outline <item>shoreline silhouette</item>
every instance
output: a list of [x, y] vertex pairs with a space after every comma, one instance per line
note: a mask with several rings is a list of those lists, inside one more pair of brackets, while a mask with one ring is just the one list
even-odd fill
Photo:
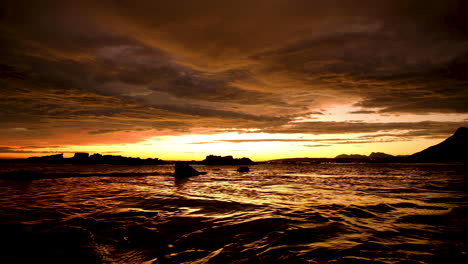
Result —
[[[407, 156], [395, 156], [381, 152], [372, 152], [369, 156], [358, 154], [341, 154], [333, 158], [288, 158], [266, 161], [266, 163], [294, 163], [299, 164], [328, 163], [332, 162], [339, 163], [426, 163], [454, 163], [468, 163], [468, 128], [461, 127], [456, 130], [454, 134], [438, 144], [431, 146], [423, 150]], [[145, 159], [112, 155], [104, 155], [97, 153], [90, 155], [89, 153], [77, 152], [70, 158], [64, 158], [62, 154], [58, 154], [20, 159], [1, 159], [0, 162], [27, 163], [73, 164], [81, 164], [85, 165], [96, 164], [127, 165], [162, 165], [173, 164], [180, 161], [167, 161], [156, 158], [149, 158]], [[239, 158], [235, 158], [231, 155], [225, 156], [208, 155], [204, 160], [198, 161], [184, 161], [188, 164], [211, 165], [253, 165], [258, 164], [247, 157]]]

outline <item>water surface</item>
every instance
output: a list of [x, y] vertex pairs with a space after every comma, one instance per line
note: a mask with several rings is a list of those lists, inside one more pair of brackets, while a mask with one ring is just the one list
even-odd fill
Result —
[[[239, 174], [233, 166], [197, 166], [208, 174], [176, 182], [171, 174], [174, 167], [168, 165], [147, 166], [4, 164], [0, 172], [27, 169], [47, 174], [54, 173], [86, 174], [88, 176], [28, 181], [14, 181], [0, 180], [0, 229], [4, 243], [1, 248], [0, 263], [330, 263], [468, 263], [468, 202], [468, 167], [463, 165], [425, 164], [357, 164], [263, 165], [251, 166], [251, 172]], [[129, 173], [124, 177], [112, 177], [107, 175], [115, 173]]]

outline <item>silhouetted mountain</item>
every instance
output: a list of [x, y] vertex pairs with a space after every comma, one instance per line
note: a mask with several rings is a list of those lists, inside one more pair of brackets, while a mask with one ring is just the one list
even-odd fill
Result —
[[252, 165], [257, 164], [254, 162], [250, 159], [245, 157], [240, 159], [234, 158], [231, 156], [222, 156], [208, 155], [210, 156], [206, 156], [205, 160], [202, 161], [201, 164], [208, 165]]
[[460, 127], [454, 134], [442, 142], [436, 145], [430, 147], [424, 150], [411, 155], [408, 157], [408, 161], [413, 162], [463, 162], [468, 163], [468, 128], [464, 127]]

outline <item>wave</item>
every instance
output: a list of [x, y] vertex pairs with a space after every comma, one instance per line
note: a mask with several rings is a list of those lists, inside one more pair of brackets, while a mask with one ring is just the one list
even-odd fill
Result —
[[2, 173], [0, 175], [0, 179], [18, 181], [41, 179], [69, 178], [72, 177], [91, 177], [95, 176], [114, 177], [123, 177], [146, 176], [167, 175], [171, 175], [170, 173], [150, 172], [123, 172], [101, 173], [43, 173], [34, 171], [22, 170], [13, 171]]
[[[173, 167], [93, 167], [77, 169], [71, 166], [60, 169], [72, 168], [71, 173], [54, 173], [50, 167], [31, 173], [31, 177], [55, 179], [14, 184], [0, 184], [0, 232], [4, 243], [0, 257], [0, 263], [146, 263], [376, 263], [468, 263], [467, 242], [466, 172], [462, 170], [459, 174], [437, 173], [425, 173], [435, 168], [414, 170], [409, 167], [380, 169], [376, 172], [361, 165], [340, 165], [337, 173], [333, 171], [336, 166], [319, 167], [330, 175], [343, 173], [347, 176], [324, 176], [302, 166], [301, 176], [285, 176], [283, 172], [293, 172], [295, 167], [258, 165], [249, 174], [239, 174], [233, 169], [207, 169], [207, 174], [177, 185], [171, 175]], [[404, 177], [380, 179], [377, 174], [392, 172], [396, 175], [412, 172]], [[15, 170], [10, 176], [27, 177], [29, 172]], [[439, 174], [450, 175], [450, 179], [440, 179]], [[446, 186], [446, 189], [433, 188], [433, 186]]]

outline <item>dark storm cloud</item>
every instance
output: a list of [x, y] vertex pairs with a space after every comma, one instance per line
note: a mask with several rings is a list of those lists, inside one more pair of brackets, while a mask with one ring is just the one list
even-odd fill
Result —
[[408, 130], [424, 132], [420, 135], [438, 135], [436, 136], [452, 134], [456, 128], [462, 126], [466, 126], [467, 122], [436, 122], [432, 121], [414, 122], [398, 122], [378, 123], [358, 122], [354, 121], [334, 122], [329, 122], [323, 121], [321, 122], [302, 122], [289, 124], [283, 127], [276, 127], [262, 130], [262, 132], [269, 133], [293, 133], [316, 134], [340, 134], [363, 133], [372, 133], [386, 131]]
[[312, 141], [314, 140], [302, 139], [241, 139], [239, 140], [216, 140], [219, 142], [238, 143], [259, 142], [305, 142]]
[[[0, 153], [11, 153], [16, 154], [21, 153], [19, 154], [26, 153], [24, 154], [43, 153], [71, 153], [71, 152], [51, 151], [35, 150], [38, 148], [35, 146], [22, 146], [20, 147], [14, 147], [16, 148], [8, 147], [0, 147]], [[47, 148], [53, 148], [57, 146], [55, 146], [51, 146]]]
[[101, 134], [105, 134], [109, 133], [118, 132], [122, 130], [114, 129], [100, 129], [98, 130], [90, 131], [87, 133], [92, 135]]
[[[95, 86], [99, 92], [117, 95], [125, 91], [125, 84], [133, 86], [127, 89], [139, 91], [138, 85], [142, 85], [145, 89], [139, 88], [148, 93], [153, 91], [166, 93], [179, 98], [212, 102], [224, 102], [240, 104], [269, 104], [293, 107], [285, 102], [278, 96], [273, 93], [240, 89], [230, 84], [233, 81], [248, 78], [249, 72], [241, 69], [224, 71], [217, 73], [205, 73], [177, 63], [172, 56], [160, 50], [141, 45], [116, 46], [100, 49], [95, 61], [99, 68], [108, 72], [101, 72], [95, 71], [95, 79], [110, 83], [106, 85], [100, 84]], [[257, 100], [262, 97], [262, 101]]]
[[[90, 136], [132, 131], [161, 130], [188, 131], [196, 127], [241, 129], [251, 128], [273, 133], [358, 133], [404, 129], [430, 132], [438, 127], [445, 131], [459, 123], [400, 123], [314, 122], [285, 124], [297, 117], [324, 113], [322, 106], [348, 100], [363, 110], [351, 112], [359, 114], [413, 112], [468, 113], [468, 62], [468, 3], [462, 0], [434, 1], [403, 0], [399, 1], [311, 1], [307, 0], [285, 1], [280, 0], [236, 1], [41, 1], [20, 1], [2, 1], [0, 9], [0, 34], [2, 62], [0, 66], [0, 123], [8, 129], [29, 128], [22, 132], [25, 138], [45, 138], [59, 135], [58, 129], [71, 128]], [[5, 140], [14, 130], [2, 131]]]
[[[46, 72], [52, 67], [45, 62], [34, 59], [29, 61], [39, 64], [34, 72], [30, 70], [15, 70], [10, 67], [4, 67], [1, 92], [4, 96], [0, 100], [1, 119], [12, 127], [20, 126], [24, 123], [30, 124], [32, 120], [36, 124], [42, 120], [43, 126], [50, 127], [50, 123], [55, 123], [66, 120], [73, 121], [100, 121], [102, 127], [110, 126], [106, 130], [118, 130], [131, 129], [131, 124], [152, 128], [171, 129], [178, 130], [182, 129], [186, 130], [196, 125], [203, 125], [209, 127], [216, 127], [244, 120], [243, 124], [249, 126], [248, 122], [271, 122], [280, 118], [210, 108], [210, 106], [198, 105], [189, 100], [181, 101], [176, 98], [171, 98], [164, 94], [147, 93], [143, 87], [139, 91], [138, 87], [112, 84], [105, 87], [95, 80], [89, 80], [85, 73], [81, 69], [88, 69], [94, 67], [93, 65], [83, 65], [79, 67], [73, 63], [62, 63], [59, 68]], [[197, 120], [196, 118], [205, 118], [208, 120]], [[77, 125], [82, 129], [87, 129], [82, 125]], [[95, 77], [98, 71], [94, 71], [93, 76]], [[218, 97], [215, 92], [210, 92]]]
[[467, 58], [467, 1], [431, 1], [427, 2], [417, 1], [378, 1], [384, 4], [384, 8], [357, 17], [343, 18], [324, 26], [316, 35], [305, 37], [285, 47], [257, 54], [253, 58], [271, 66], [264, 71], [266, 75], [270, 76], [278, 72], [286, 76], [292, 76], [305, 87], [309, 84], [320, 83], [324, 89], [339, 91], [344, 94], [360, 97], [362, 101], [355, 105], [367, 108], [382, 108], [382, 112], [468, 112], [468, 106], [462, 102], [468, 101], [467, 78], [468, 69]]
[[225, 139], [227, 140], [217, 140], [209, 142], [194, 142], [189, 144], [204, 144], [223, 143], [248, 143], [267, 142], [305, 142], [316, 141], [320, 141], [320, 140], [300, 139], [247, 139], [231, 140]]
[[364, 110], [360, 110], [356, 111], [352, 111], [349, 113], [354, 114], [371, 114], [376, 113], [376, 111]]
[[[15, 154], [42, 154], [40, 155], [49, 154], [73, 154], [76, 152], [70, 151], [62, 151], [64, 150], [57, 151], [53, 151], [36, 149], [39, 147], [34, 146], [35, 147], [24, 146], [26, 147], [18, 147], [14, 148], [6, 147], [0, 147], [0, 153]], [[106, 152], [101, 152], [99, 153], [106, 154], [111, 154], [120, 153], [120, 151], [104, 151]], [[53, 145], [52, 147], [48, 146], [47, 148], [53, 148]], [[43, 148], [44, 147], [40, 147], [39, 148]]]
[[[206, 144], [229, 143], [251, 143], [274, 142], [297, 142], [301, 143], [310, 142], [322, 143], [331, 145], [336, 144], [356, 144], [375, 143], [394, 142], [409, 141], [418, 138], [436, 139], [445, 138], [449, 136], [455, 132], [455, 128], [462, 126], [467, 126], [468, 122], [434, 122], [430, 121], [416, 122], [371, 123], [355, 121], [335, 122], [325, 122], [305, 122], [290, 124], [283, 128], [267, 129], [255, 132], [292, 134], [340, 134], [344, 136], [343, 138], [336, 137], [332, 138], [305, 139], [301, 138], [294, 138], [290, 139], [280, 138], [240, 139], [222, 139], [204, 142], [194, 142], [190, 144]], [[354, 134], [357, 133], [372, 133], [359, 136], [351, 139], [346, 137], [346, 134]], [[313, 147], [318, 146], [316, 143], [312, 145], [303, 145]]]
[[387, 142], [402, 141], [402, 139], [397, 137], [390, 139], [383, 140], [378, 138], [377, 136], [373, 136], [371, 141], [369, 138], [363, 139], [357, 138], [359, 139], [352, 140], [344, 138], [340, 139], [336, 138], [326, 139], [252, 139], [230, 140], [217, 140], [209, 142], [194, 142], [189, 144], [207, 144], [230, 143], [262, 143], [267, 142], [271, 143], [276, 142], [274, 143], [281, 142], [308, 142], [312, 143], [314, 142], [325, 143], [329, 144], [307, 144], [302, 146], [311, 147], [318, 147], [331, 146], [335, 144], [356, 144], [382, 142]]
[[34, 153], [34, 151], [25, 151], [17, 148], [5, 147], [0, 147], [0, 153]]

